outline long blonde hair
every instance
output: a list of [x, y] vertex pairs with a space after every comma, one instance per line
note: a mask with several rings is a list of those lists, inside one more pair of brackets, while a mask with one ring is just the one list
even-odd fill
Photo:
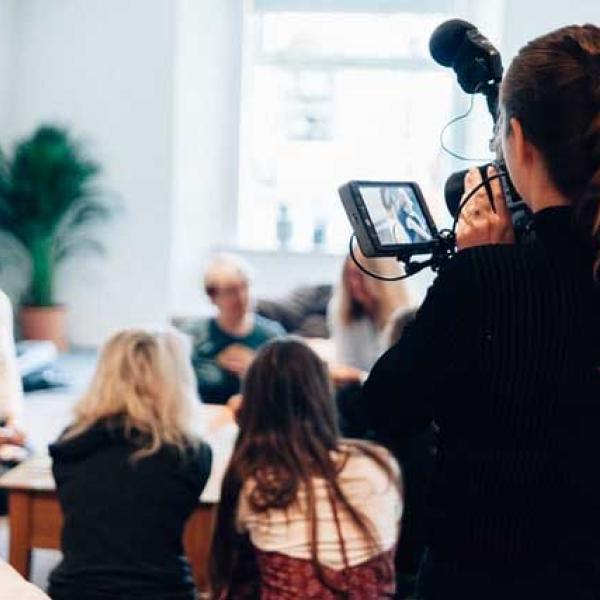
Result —
[[[385, 327], [393, 313], [400, 307], [410, 307], [409, 295], [403, 281], [389, 282], [375, 279], [361, 272], [360, 275], [363, 279], [365, 286], [377, 301], [376, 315], [369, 315], [362, 304], [354, 299], [349, 288], [348, 280], [351, 269], [357, 269], [349, 255], [344, 262], [340, 282], [335, 291], [333, 301], [333, 306], [343, 324], [348, 325], [354, 321], [368, 315], [381, 331]], [[386, 277], [400, 276], [402, 273], [397, 260], [393, 258], [366, 258], [355, 248], [355, 256], [362, 266], [371, 272]]]
[[75, 408], [75, 421], [62, 438], [69, 439], [78, 436], [100, 422], [116, 419], [123, 425], [126, 437], [135, 435], [140, 444], [140, 449], [134, 453], [133, 458], [141, 458], [154, 454], [165, 444], [171, 444], [182, 450], [195, 439], [191, 426], [200, 401], [196, 397], [195, 377], [189, 360], [190, 344], [188, 338], [170, 327], [158, 333], [140, 329], [124, 330], [112, 336], [104, 346], [89, 388]]

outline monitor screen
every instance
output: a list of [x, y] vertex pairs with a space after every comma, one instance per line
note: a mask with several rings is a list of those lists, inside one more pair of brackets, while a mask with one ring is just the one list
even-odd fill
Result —
[[360, 186], [359, 190], [372, 222], [375, 228], [379, 243], [383, 246], [389, 246], [403, 244], [425, 243], [433, 240], [433, 233], [430, 228], [414, 189], [409, 184], [387, 184], [382, 186]]

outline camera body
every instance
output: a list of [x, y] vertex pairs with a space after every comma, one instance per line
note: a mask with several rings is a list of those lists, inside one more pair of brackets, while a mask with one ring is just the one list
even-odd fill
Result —
[[[503, 159], [478, 166], [478, 168], [490, 198], [492, 198], [491, 189], [486, 179], [488, 166], [493, 166], [499, 175], [499, 181], [509, 210], [511, 214], [517, 242], [526, 241], [531, 234], [532, 216], [529, 208], [519, 195], [510, 178]], [[464, 194], [464, 180], [467, 170], [452, 173], [445, 183], [444, 193], [447, 206], [451, 215], [455, 218]]]

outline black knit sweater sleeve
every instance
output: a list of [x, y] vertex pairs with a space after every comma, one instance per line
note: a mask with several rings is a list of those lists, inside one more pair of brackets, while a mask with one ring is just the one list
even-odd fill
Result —
[[452, 377], [468, 376], [469, 368], [474, 362], [476, 328], [480, 319], [479, 294], [477, 290], [480, 285], [472, 250], [466, 250], [459, 253], [438, 276], [430, 288], [413, 324], [408, 327], [399, 342], [385, 353], [374, 366], [364, 386], [364, 401], [370, 415], [371, 425], [379, 439], [391, 440], [414, 433], [427, 427], [432, 422], [435, 406], [443, 410], [445, 387]]
[[[600, 565], [600, 484], [594, 475], [600, 426], [600, 377], [598, 366], [600, 351], [600, 307], [598, 287], [592, 278], [593, 255], [578, 237], [569, 207], [550, 207], [534, 214], [535, 240], [525, 245], [488, 245], [459, 252], [432, 285], [412, 327], [376, 364], [365, 385], [364, 394], [375, 436], [393, 447], [407, 445], [434, 420], [438, 426], [434, 473], [429, 491], [427, 541], [432, 556], [455, 572], [466, 570], [494, 573], [489, 581], [512, 577], [516, 573], [548, 572], [561, 564], [575, 575], [576, 555]], [[444, 597], [459, 597], [451, 590]], [[594, 591], [589, 597], [600, 598]]]

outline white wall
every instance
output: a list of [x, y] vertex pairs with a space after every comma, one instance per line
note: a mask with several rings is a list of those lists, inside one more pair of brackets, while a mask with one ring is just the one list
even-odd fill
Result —
[[179, 315], [206, 310], [206, 300], [201, 292], [200, 279], [203, 268], [212, 246], [235, 243], [237, 207], [241, 68], [242, 49], [243, 0], [178, 0], [175, 84], [174, 189], [173, 251], [171, 269], [171, 311]]
[[[8, 151], [6, 133], [9, 128], [9, 113], [14, 99], [14, 76], [15, 66], [14, 61], [16, 8], [18, 0], [2, 0], [0, 4], [0, 147], [3, 153]], [[11, 253], [7, 253], [3, 244], [0, 256], [0, 287], [11, 297], [16, 297], [26, 281], [26, 276], [20, 267], [19, 256], [12, 257]]]
[[600, 21], [600, 2], [596, 0], [570, 0], [566, 1], [550, 0], [505, 0], [505, 33], [501, 47], [505, 66], [507, 66], [520, 47], [533, 38], [537, 36], [566, 25], [592, 23], [598, 25]]
[[5, 131], [7, 126], [8, 110], [8, 106], [11, 101], [11, 85], [13, 70], [13, 49], [14, 45], [13, 40], [14, 24], [16, 0], [2, 0], [0, 3], [0, 131]]
[[12, 77], [7, 82], [12, 92], [2, 135], [2, 144], [28, 134], [41, 122], [57, 122], [69, 126], [75, 134], [90, 141], [90, 149], [104, 167], [102, 185], [108, 190], [117, 191], [124, 210], [110, 227], [107, 259], [80, 257], [65, 265], [58, 282], [59, 300], [69, 304], [69, 330], [74, 344], [91, 345], [99, 343], [111, 329], [137, 323], [164, 319], [169, 309], [169, 270], [170, 266], [173, 109], [174, 3], [170, 0], [19, 0], [15, 5], [12, 62]]

